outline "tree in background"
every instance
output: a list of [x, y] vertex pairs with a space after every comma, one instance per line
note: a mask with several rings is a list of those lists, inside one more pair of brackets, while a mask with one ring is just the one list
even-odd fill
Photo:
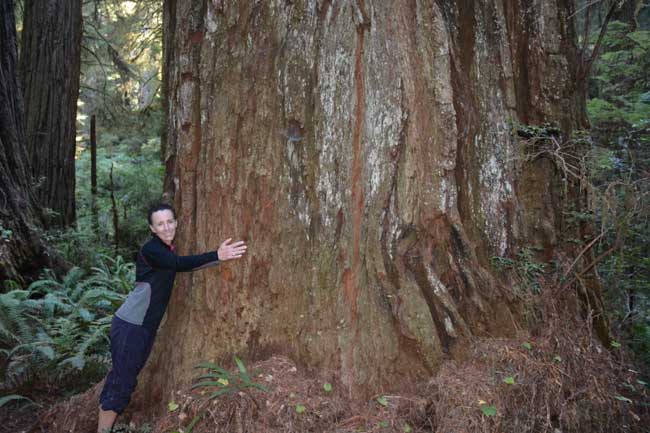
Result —
[[25, 141], [30, 169], [35, 182], [34, 191], [40, 205], [48, 209], [47, 218], [48, 225], [59, 226], [68, 226], [75, 221], [75, 159], [77, 102], [79, 91], [80, 61], [82, 24], [82, 0], [54, 0], [45, 2], [33, 0], [25, 0], [24, 5], [24, 14], [19, 69], [19, 74], [23, 84], [25, 107]]
[[[147, 0], [125, 2], [114, 0], [87, 2], [84, 6], [84, 31], [82, 43], [82, 67], [79, 109], [79, 136], [83, 137], [77, 149], [77, 228], [84, 237], [94, 236], [98, 244], [119, 242], [121, 254], [130, 257], [148, 235], [148, 228], [141, 223], [149, 203], [162, 195], [163, 171], [159, 161], [160, 141], [161, 107], [159, 92], [160, 82], [159, 76], [161, 47], [162, 5], [158, 2]], [[98, 230], [93, 229], [90, 172], [90, 118], [96, 118], [97, 170], [97, 212]], [[119, 239], [115, 239], [114, 218], [117, 213]], [[113, 166], [113, 183], [109, 181]]]
[[[254, 358], [270, 350], [288, 353], [306, 364], [337, 369], [352, 395], [361, 396], [412, 379], [428, 377], [446, 356], [464, 351], [475, 335], [506, 335], [514, 331], [518, 305], [507, 278], [491, 268], [492, 257], [514, 256], [526, 247], [535, 248], [546, 261], [559, 258], [566, 227], [561, 208], [567, 200], [581, 207], [585, 199], [549, 158], [524, 158], [521, 144], [511, 132], [512, 120], [528, 124], [556, 123], [566, 138], [572, 129], [586, 126], [583, 87], [575, 87], [577, 73], [571, 1], [501, 3], [430, 1], [404, 3], [378, 2], [205, 3], [167, 0], [165, 7], [165, 45], [168, 104], [167, 134], [168, 190], [178, 208], [180, 252], [213, 248], [224, 233], [236, 233], [251, 244], [246, 266], [179, 278], [165, 324], [145, 376], [143, 392], [148, 401], [159, 401], [190, 378], [192, 367], [204, 359], [220, 359], [232, 352], [246, 352]], [[592, 299], [601, 297], [595, 286]]]
[[23, 102], [16, 75], [17, 51], [16, 32], [13, 1], [2, 1], [0, 5], [0, 280], [11, 279], [23, 281], [24, 277], [35, 276], [43, 267], [58, 268], [57, 257], [46, 246], [42, 238], [40, 213], [37, 204], [37, 200], [32, 190], [32, 178], [25, 149]]
[[650, 228], [650, 74], [650, 4], [637, 1], [625, 1], [602, 39], [595, 30], [590, 33], [590, 46], [595, 46], [600, 39], [601, 53], [589, 79], [589, 99], [587, 107], [591, 122], [592, 154], [594, 199], [593, 212], [582, 217], [592, 219], [599, 229], [601, 239], [595, 249], [601, 260], [598, 270], [605, 284], [609, 311], [613, 320], [614, 333], [633, 348], [641, 360], [650, 366]]

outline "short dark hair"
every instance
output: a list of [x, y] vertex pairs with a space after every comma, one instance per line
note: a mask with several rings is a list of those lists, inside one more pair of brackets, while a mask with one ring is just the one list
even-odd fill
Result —
[[170, 210], [172, 213], [175, 220], [176, 218], [176, 214], [175, 210], [171, 205], [164, 203], [157, 203], [151, 206], [150, 206], [148, 210], [147, 217], [149, 224], [152, 225], [153, 224], [152, 217], [153, 213], [164, 210]]

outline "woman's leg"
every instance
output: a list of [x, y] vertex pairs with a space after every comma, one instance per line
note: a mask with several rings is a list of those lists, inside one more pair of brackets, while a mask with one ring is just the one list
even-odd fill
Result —
[[112, 368], [106, 378], [103, 390], [100, 396], [100, 406], [98, 426], [98, 432], [102, 433], [107, 429], [111, 428], [117, 416], [124, 411], [129, 402], [137, 384], [137, 377], [146, 362], [149, 355], [155, 334], [141, 326], [132, 324], [115, 317], [111, 327], [111, 346]]
[[98, 429], [97, 432], [100, 433], [110, 433], [113, 425], [118, 414], [114, 411], [110, 410], [107, 411], [100, 408], [99, 413]]

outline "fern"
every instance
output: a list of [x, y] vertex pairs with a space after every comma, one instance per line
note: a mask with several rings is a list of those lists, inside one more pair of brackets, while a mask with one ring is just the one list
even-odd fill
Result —
[[40, 280], [34, 282], [25, 290], [13, 290], [0, 296], [0, 356], [4, 361], [4, 370], [0, 379], [5, 384], [18, 384], [28, 378], [41, 375], [59, 379], [76, 369], [84, 369], [90, 359], [101, 360], [109, 354], [109, 333], [112, 314], [123, 301], [127, 293], [133, 286], [135, 278], [134, 265], [125, 261], [122, 257], [112, 258], [101, 255], [89, 273], [78, 267], [74, 267], [61, 279], [57, 278], [52, 271], [45, 269]]
[[0, 347], [8, 348], [14, 345], [29, 341], [33, 338], [33, 332], [30, 323], [30, 316], [27, 315], [28, 309], [25, 304], [25, 299], [28, 292], [21, 290], [15, 290], [0, 295]]

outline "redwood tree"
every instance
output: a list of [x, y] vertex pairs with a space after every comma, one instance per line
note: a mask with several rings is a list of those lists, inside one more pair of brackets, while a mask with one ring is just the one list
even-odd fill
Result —
[[75, 150], [77, 102], [79, 89], [82, 18], [82, 0], [25, 0], [20, 65], [20, 75], [24, 91], [26, 140], [29, 164], [36, 184], [35, 192], [41, 205], [54, 211], [48, 221], [52, 225], [71, 225], [75, 219]]
[[35, 197], [31, 189], [32, 180], [27, 161], [24, 147], [23, 114], [23, 107], [21, 95], [16, 76], [17, 46], [13, 1], [2, 1], [0, 5], [0, 281], [7, 279], [22, 281], [25, 276], [33, 276], [44, 267], [57, 268], [57, 257], [47, 250], [39, 232], [41, 223]]
[[167, 193], [174, 198], [180, 221], [177, 241], [181, 253], [213, 249], [226, 237], [243, 238], [250, 242], [247, 259], [177, 278], [175, 291], [141, 390], [147, 402], [163, 400], [193, 376], [192, 368], [202, 360], [221, 361], [234, 351], [254, 358], [281, 351], [310, 366], [336, 368], [352, 395], [363, 396], [394, 384], [431, 375], [445, 357], [464, 352], [472, 336], [512, 334], [518, 315], [510, 283], [491, 266], [491, 257], [511, 257], [526, 246], [540, 246], [547, 260], [556, 257], [562, 230], [561, 205], [568, 197], [559, 168], [548, 158], [527, 159], [511, 124], [555, 122], [565, 134], [585, 124], [584, 97], [576, 83], [576, 51], [570, 0], [449, 1], [445, 0], [373, 1], [216, 2], [167, 0], [165, 18], [167, 69]]

